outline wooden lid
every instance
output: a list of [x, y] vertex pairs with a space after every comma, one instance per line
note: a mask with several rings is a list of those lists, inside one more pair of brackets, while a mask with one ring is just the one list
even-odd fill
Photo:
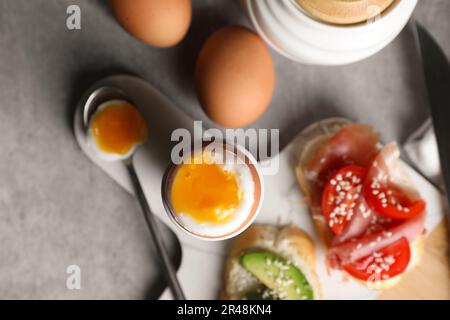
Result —
[[306, 11], [315, 18], [328, 23], [339, 24], [354, 24], [364, 22], [376, 16], [381, 13], [391, 5], [396, 0], [296, 0], [299, 5]]

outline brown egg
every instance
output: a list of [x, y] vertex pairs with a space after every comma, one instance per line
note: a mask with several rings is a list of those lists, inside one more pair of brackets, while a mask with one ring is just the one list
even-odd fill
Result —
[[256, 33], [246, 28], [238, 26], [229, 26], [221, 29], [212, 34], [202, 47], [197, 61], [195, 74], [197, 91], [200, 102], [207, 115], [215, 122], [225, 127], [240, 127], [245, 126], [257, 119], [267, 108], [272, 98], [275, 85], [275, 71], [270, 53], [263, 41]]
[[164, 48], [173, 46], [180, 42], [186, 34], [190, 25], [192, 13], [192, 4], [190, 0], [110, 0], [109, 3], [116, 18], [121, 25], [132, 35], [145, 43], [155, 47]]

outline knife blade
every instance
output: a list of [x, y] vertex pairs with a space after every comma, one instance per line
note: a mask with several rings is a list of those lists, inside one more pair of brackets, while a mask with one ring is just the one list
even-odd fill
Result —
[[416, 22], [416, 37], [418, 44], [425, 79], [432, 119], [438, 147], [442, 173], [447, 194], [447, 200], [450, 207], [450, 66], [445, 54], [434, 39], [425, 28]]

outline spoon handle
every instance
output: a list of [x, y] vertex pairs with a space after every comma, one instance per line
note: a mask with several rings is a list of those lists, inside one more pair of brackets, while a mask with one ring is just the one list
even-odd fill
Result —
[[134, 167], [132, 161], [129, 161], [126, 165], [130, 175], [137, 197], [138, 198], [147, 224], [164, 268], [163, 269], [166, 279], [174, 297], [177, 300], [186, 300], [184, 294], [176, 275], [176, 271], [173, 266], [168, 253], [164, 245], [161, 234], [154, 216], [145, 197]]

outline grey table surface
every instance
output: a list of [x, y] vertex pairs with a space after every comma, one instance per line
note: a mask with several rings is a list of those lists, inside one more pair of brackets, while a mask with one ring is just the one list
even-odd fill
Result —
[[[105, 1], [81, 0], [0, 0], [0, 298], [129, 299], [156, 298], [164, 287], [154, 250], [135, 199], [124, 191], [83, 155], [75, 141], [72, 130], [73, 109], [81, 93], [96, 80], [115, 73], [132, 73], [140, 76], [154, 85], [194, 118], [207, 121], [196, 99], [192, 78], [197, 52], [208, 35], [221, 26], [234, 23], [248, 24], [237, 2], [228, 0], [194, 0], [193, 22], [188, 35], [179, 46], [164, 50], [151, 48], [130, 37], [113, 19]], [[362, 62], [340, 67], [314, 67], [293, 63], [273, 52], [277, 73], [276, 94], [268, 111], [252, 126], [262, 128], [280, 128], [281, 143], [286, 144], [301, 128], [317, 119], [329, 116], [344, 116], [371, 124], [377, 128], [385, 141], [395, 139], [401, 142], [427, 118], [428, 110], [422, 76], [411, 33], [406, 28], [395, 41], [378, 54]], [[450, 0], [421, 0], [415, 12], [415, 18], [427, 27], [450, 57]], [[82, 30], [69, 32], [66, 27], [66, 9], [72, 3], [81, 7]], [[82, 290], [67, 290], [66, 285], [66, 267], [73, 264], [80, 265], [82, 273]], [[172, 248], [175, 240], [168, 234], [167, 241]]]

